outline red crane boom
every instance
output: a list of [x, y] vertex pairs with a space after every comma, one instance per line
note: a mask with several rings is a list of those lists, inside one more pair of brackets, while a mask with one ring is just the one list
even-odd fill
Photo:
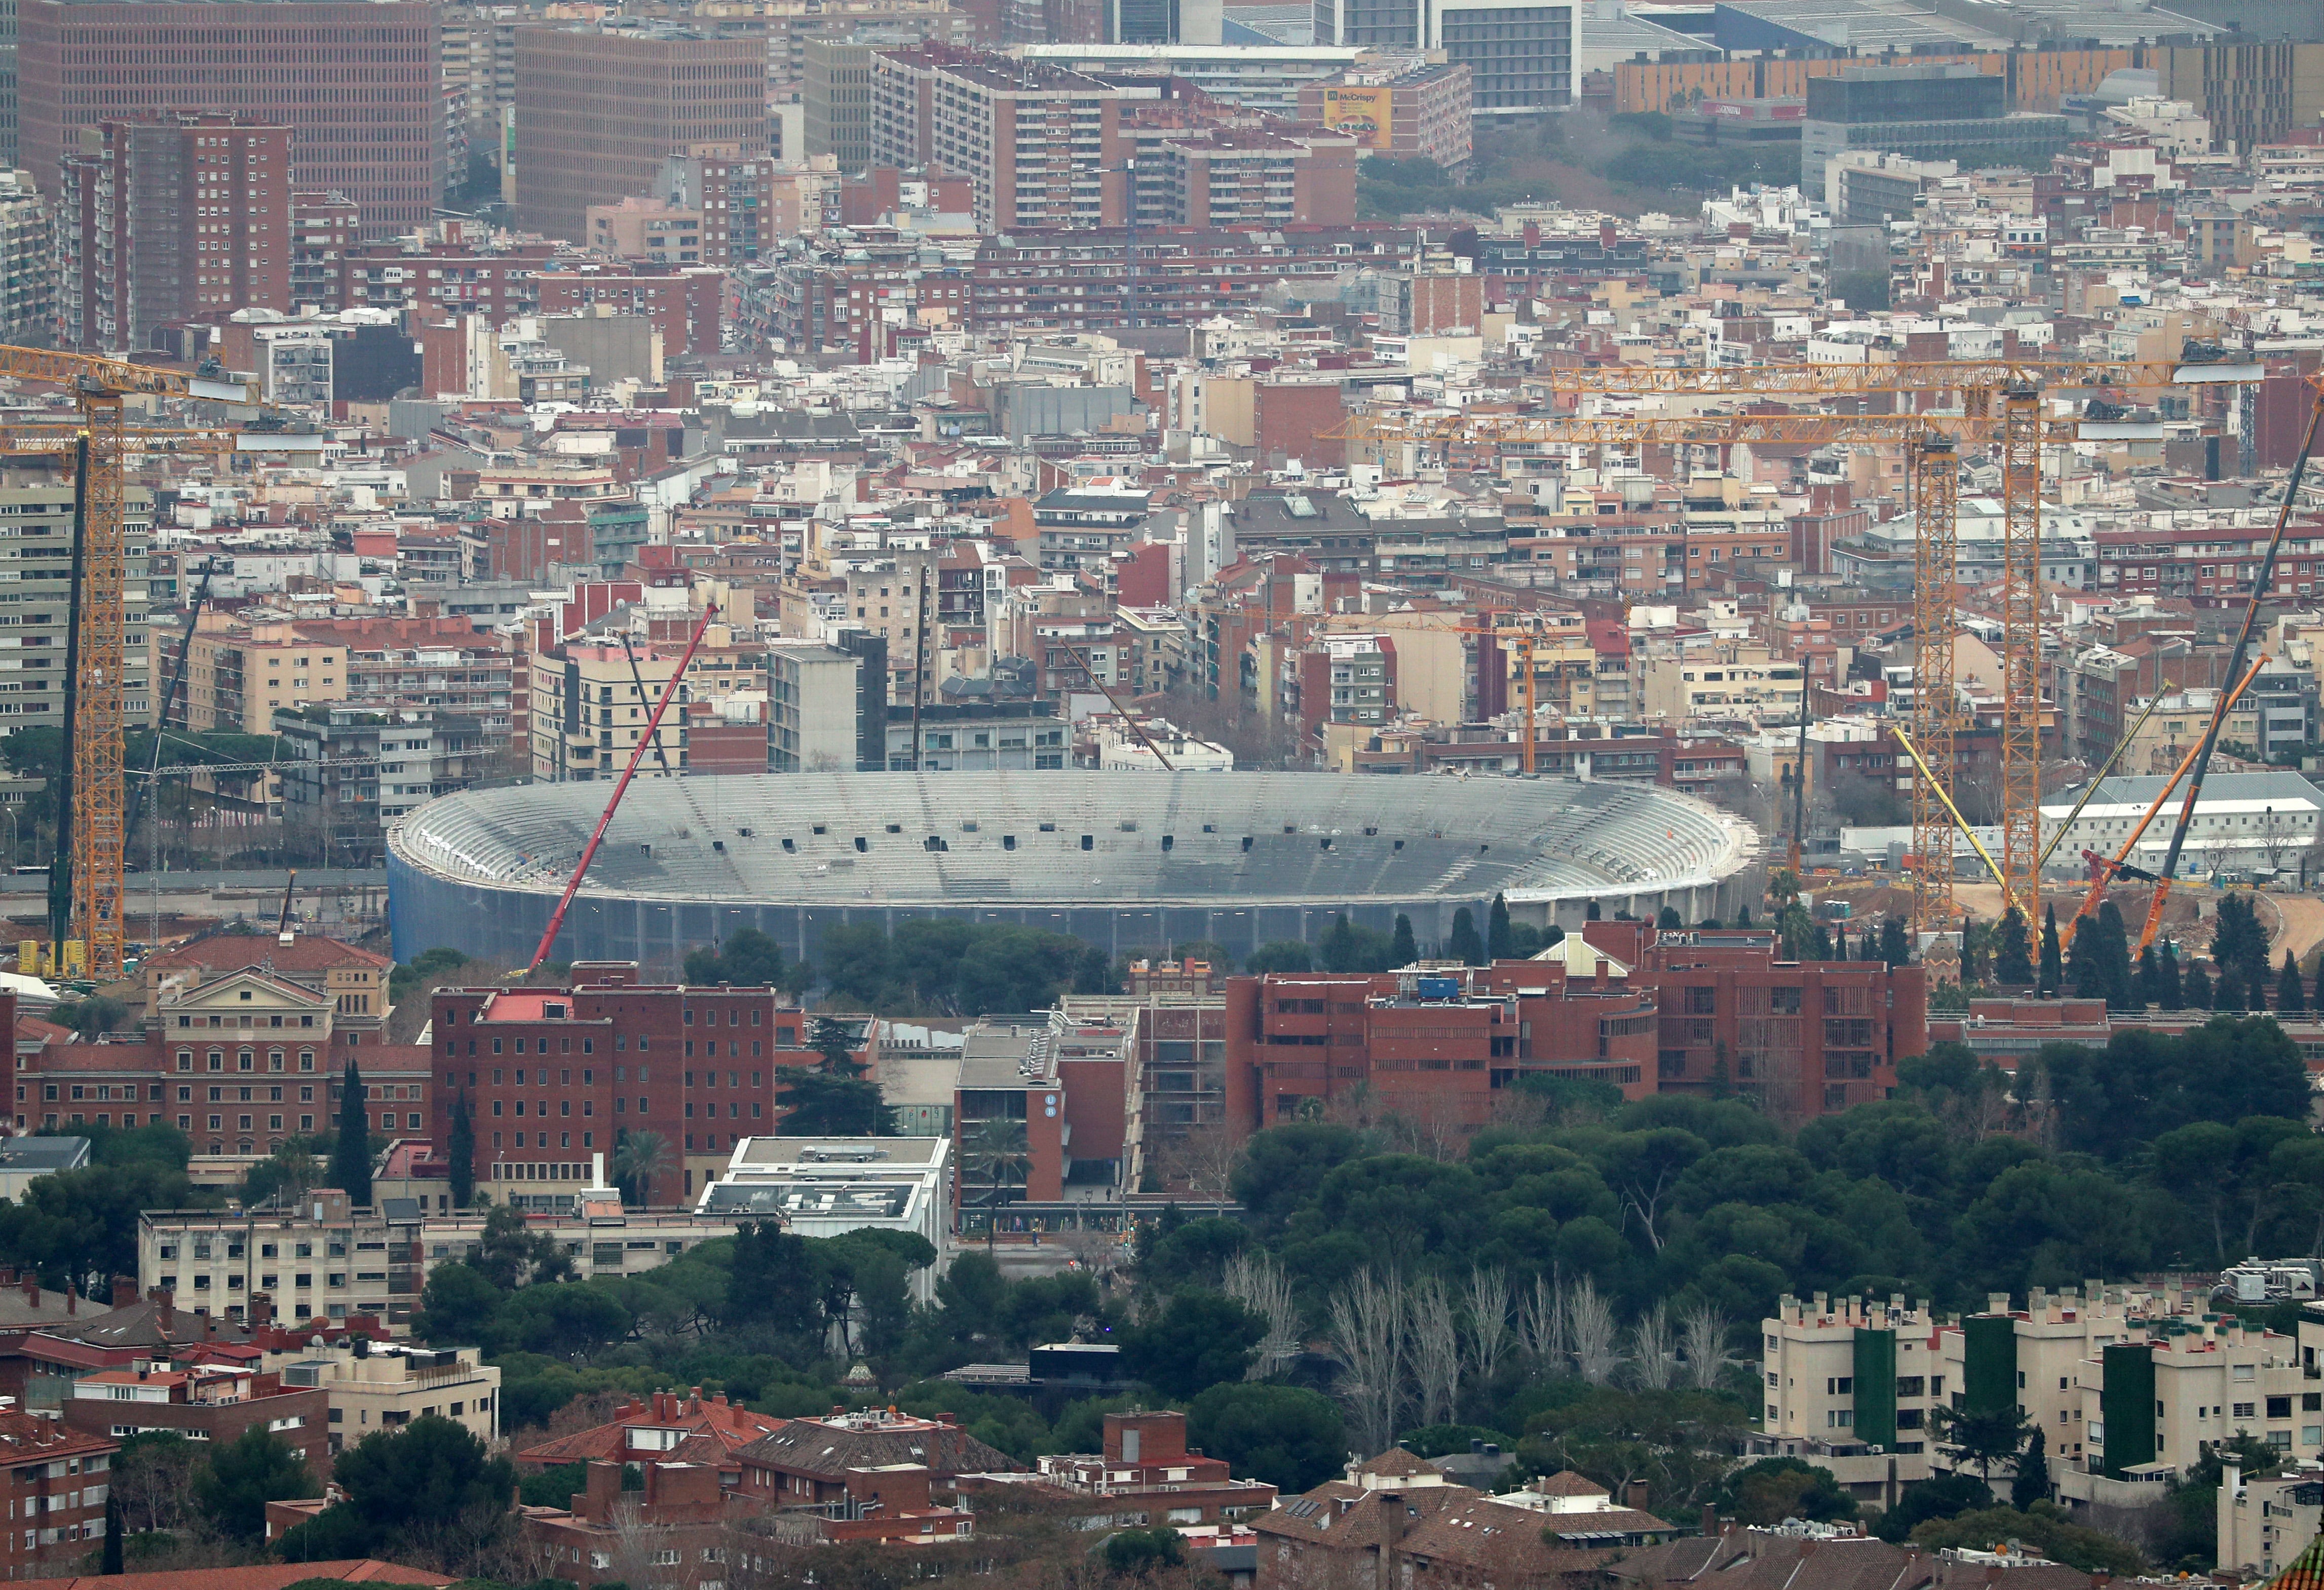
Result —
[[707, 603], [678, 663], [657, 701], [643, 734], [633, 751], [549, 921], [535, 954], [524, 970], [527, 976], [547, 960], [564, 918], [606, 831], [648, 748], [658, 745], [659, 726], [717, 611], [715, 603]]

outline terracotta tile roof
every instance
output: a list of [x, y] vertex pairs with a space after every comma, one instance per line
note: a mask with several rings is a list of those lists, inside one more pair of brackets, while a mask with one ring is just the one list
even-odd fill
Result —
[[1433, 1472], [1427, 1462], [1403, 1447], [1395, 1447], [1361, 1464], [1357, 1471], [1361, 1474], [1386, 1476], [1418, 1476]]
[[[1544, 1534], [1558, 1521], [1558, 1516], [1477, 1495], [1462, 1505], [1442, 1509], [1409, 1530], [1399, 1548], [1406, 1556], [1460, 1565], [1486, 1572], [1500, 1580], [1578, 1572], [1597, 1566], [1619, 1546], [1618, 1542], [1581, 1547], [1554, 1544]], [[1566, 1514], [1577, 1522], [1611, 1515]], [[1672, 1527], [1655, 1518], [1647, 1527], [1667, 1530]]]
[[0, 1469], [31, 1459], [45, 1460], [78, 1453], [111, 1451], [118, 1444], [106, 1438], [68, 1429], [60, 1422], [11, 1409], [0, 1411]]
[[1608, 1488], [1567, 1469], [1535, 1481], [1529, 1488], [1537, 1493], [1551, 1496], [1610, 1495]]
[[2277, 1575], [2263, 1586], [2261, 1590], [2324, 1590], [2324, 1533], [2320, 1533]]
[[347, 1559], [329, 1561], [125, 1574], [109, 1576], [76, 1576], [43, 1581], [43, 1590], [280, 1590], [302, 1579], [328, 1578], [355, 1583], [383, 1583], [436, 1588], [454, 1583], [447, 1576], [374, 1559]]
[[393, 966], [389, 958], [319, 936], [300, 934], [287, 947], [273, 933], [235, 933], [219, 930], [151, 956], [144, 964], [149, 969], [199, 968], [211, 977], [270, 962], [276, 970], [288, 973], [325, 971], [335, 968], [365, 966], [384, 973]]
[[[1714, 1538], [1689, 1538], [1632, 1550], [1601, 1570], [1619, 1585], [1678, 1587], [1715, 1576], [1721, 1590], [1980, 1590], [1989, 1580], [1987, 1565], [1953, 1560], [1871, 1539], [1844, 1538], [1820, 1539], [1763, 1530], [1732, 1528]], [[2089, 1590], [2089, 1575], [2061, 1565], [2011, 1567], [2006, 1576], [2009, 1590]]]
[[15, 1020], [15, 1035], [17, 1042], [42, 1042], [55, 1045], [71, 1041], [75, 1035], [72, 1029], [38, 1017], [19, 1014]]
[[613, 1421], [535, 1445], [512, 1455], [520, 1466], [546, 1467], [591, 1460], [624, 1461], [630, 1457], [626, 1433], [631, 1427], [650, 1425], [687, 1430], [678, 1450], [652, 1454], [657, 1461], [726, 1462], [733, 1454], [788, 1422], [783, 1419], [754, 1412], [722, 1398], [703, 1399], [696, 1387], [691, 1393], [655, 1392], [650, 1401], [634, 1401], [618, 1409]]
[[921, 1464], [938, 1475], [1014, 1471], [1022, 1466], [1004, 1454], [973, 1437], [959, 1425], [908, 1420], [899, 1428], [849, 1428], [815, 1420], [793, 1420], [772, 1433], [743, 1448], [740, 1455], [744, 1462], [843, 1482], [849, 1468], [900, 1464]]
[[1463, 1485], [1440, 1484], [1402, 1489], [1368, 1489], [1342, 1481], [1333, 1481], [1284, 1503], [1251, 1522], [1256, 1532], [1314, 1542], [1337, 1549], [1357, 1551], [1375, 1549], [1414, 1520], [1425, 1519], [1447, 1508], [1460, 1506], [1481, 1498], [1482, 1493]]

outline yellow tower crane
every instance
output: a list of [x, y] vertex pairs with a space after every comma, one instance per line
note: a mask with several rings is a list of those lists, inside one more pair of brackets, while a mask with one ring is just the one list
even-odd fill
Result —
[[[1913, 738], [1936, 778], [1952, 779], [1959, 715], [1950, 676], [1960, 626], [1954, 581], [1959, 441], [1997, 442], [2001, 447], [2005, 505], [2001, 590], [2002, 722], [2001, 877], [2004, 898], [2038, 907], [2040, 856], [2040, 450], [2045, 444], [2144, 437], [2154, 427], [2091, 420], [2044, 420], [2040, 409], [2043, 391], [2247, 382], [2262, 379], [2260, 366], [2193, 356], [2177, 361], [2107, 362], [2017, 359], [1688, 368], [1624, 365], [1551, 368], [1543, 378], [1553, 398], [1639, 399], [1937, 397], [1946, 410], [1879, 415], [1457, 414], [1351, 417], [1332, 435], [1355, 445], [1375, 446], [1385, 468], [1390, 446], [1407, 446], [1398, 464], [1416, 467], [1425, 450], [1469, 444], [1609, 444], [1863, 443], [1909, 446], [1916, 515], [1914, 607], [1916, 672]], [[1952, 818], [1924, 775], [1914, 777], [1914, 927], [1939, 930], [1952, 921]]]
[[124, 399], [135, 394], [188, 397], [248, 405], [255, 400], [249, 384], [208, 371], [195, 373], [88, 355], [0, 345], [0, 375], [63, 387], [74, 396], [81, 421], [71, 445], [78, 459], [76, 621], [69, 651], [67, 790], [60, 792], [60, 819], [70, 821], [69, 885], [52, 880], [52, 937], [60, 946], [74, 934], [86, 942], [88, 974], [100, 980], [118, 979], [124, 969], [125, 806], [123, 759], [126, 648], [124, 453], [136, 446], [124, 421]]

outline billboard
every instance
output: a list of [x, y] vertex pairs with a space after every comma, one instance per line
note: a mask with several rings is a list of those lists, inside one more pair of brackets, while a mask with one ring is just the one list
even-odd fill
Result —
[[1392, 150], [1392, 89], [1387, 86], [1363, 87], [1327, 85], [1322, 88], [1323, 126], [1352, 135], [1360, 149], [1382, 152]]

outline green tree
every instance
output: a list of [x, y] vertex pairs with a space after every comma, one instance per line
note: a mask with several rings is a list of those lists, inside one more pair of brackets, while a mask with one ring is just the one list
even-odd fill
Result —
[[2095, 922], [2098, 935], [2097, 949], [2103, 982], [2103, 995], [2111, 1009], [2136, 1009], [2139, 1004], [2135, 991], [2127, 930], [2119, 908], [2112, 899], [2102, 901]]
[[1975, 1465], [1988, 1485], [1995, 1465], [2013, 1463], [2029, 1438], [2026, 1416], [2014, 1404], [1982, 1410], [1936, 1408], [1931, 1412], [1942, 1443], [1953, 1450], [1960, 1461]]
[[[1395, 919], [1389, 955], [1392, 969], [1412, 966], [1419, 958], [1409, 916], [1398, 912]], [[2324, 995], [2319, 995], [2319, 1005], [2324, 1005]], [[2319, 979], [2324, 979], [2324, 971], [2319, 971]]]
[[851, 1024], [828, 1016], [816, 1017], [809, 1034], [809, 1045], [821, 1055], [824, 1070], [835, 1075], [854, 1077], [863, 1075], [867, 1068], [856, 1058], [858, 1029]]
[[837, 1075], [820, 1067], [778, 1067], [777, 1071], [784, 1110], [781, 1129], [785, 1135], [798, 1136], [870, 1136], [881, 1135], [888, 1118], [881, 1086], [866, 1077]]
[[771, 1223], [746, 1222], [738, 1229], [721, 1318], [729, 1329], [763, 1328], [788, 1341], [813, 1337], [820, 1321], [814, 1284], [813, 1264], [804, 1239]]
[[2190, 961], [2184, 966], [2181, 974], [2182, 1008], [2209, 1010], [2215, 1007], [2214, 988], [2200, 962]]
[[1187, 1405], [1188, 1441], [1206, 1455], [1229, 1461], [1234, 1474], [1259, 1478], [1276, 1485], [1285, 1494], [1301, 1493], [1339, 1475], [1347, 1448], [1339, 1406], [1332, 1399], [1305, 1388], [1240, 1382], [1221, 1382], [1202, 1392]]
[[1997, 929], [1994, 956], [1993, 976], [1996, 982], [2005, 987], [2016, 988], [2034, 983], [2034, 978], [2024, 917], [2013, 905], [2006, 912]]
[[124, 1530], [123, 1511], [119, 1496], [112, 1487], [108, 1487], [106, 1503], [104, 1544], [101, 1549], [99, 1573], [106, 1576], [120, 1576], [124, 1570], [123, 1534]]
[[698, 947], [687, 952], [683, 964], [683, 980], [691, 985], [783, 988], [788, 980], [788, 970], [779, 943], [759, 929], [744, 926], [719, 945]]
[[1878, 958], [1886, 961], [1892, 970], [1907, 964], [1910, 959], [1910, 944], [1904, 925], [1901, 921], [1892, 918], [1881, 924]]
[[2283, 952], [2279, 977], [2277, 1007], [2279, 1012], [2285, 1015], [2303, 1014], [2305, 1009], [2305, 991], [2302, 978], [2291, 950], [2287, 947]]
[[1185, 1288], [1176, 1294], [1163, 1312], [1123, 1334], [1121, 1357], [1124, 1370], [1173, 1402], [1185, 1402], [1217, 1383], [1240, 1380], [1268, 1328], [1265, 1320], [1222, 1293]]
[[1793, 1518], [1824, 1522], [1851, 1520], [1857, 1516], [1857, 1503], [1827, 1469], [1818, 1468], [1793, 1457], [1764, 1458], [1735, 1472], [1723, 1488], [1722, 1509], [1750, 1526], [1767, 1527]]
[[1185, 1560], [1182, 1537], [1176, 1530], [1167, 1527], [1123, 1530], [1106, 1539], [1102, 1552], [1107, 1570], [1120, 1577], [1143, 1577], [1165, 1569], [1180, 1567]]
[[1914, 1529], [1910, 1538], [1914, 1544], [1933, 1551], [1962, 1547], [1987, 1548], [1997, 1541], [2017, 1539], [2048, 1558], [2080, 1571], [2135, 1578], [2145, 1566], [2137, 1549], [2107, 1534], [2069, 1523], [2048, 1510], [2029, 1513], [2004, 1508], [1960, 1513], [1950, 1519], [1928, 1521]]
[[2184, 985], [2174, 943], [2165, 940], [2161, 951], [2156, 1007], [2165, 1011], [2175, 1011], [2184, 1007]]
[[2063, 975], [2054, 903], [2044, 907], [2044, 922], [2041, 938], [2039, 968], [2036, 979], [2038, 992], [2045, 996], [2057, 994], [2062, 986]]
[[1492, 900], [1489, 913], [1487, 939], [1489, 957], [1495, 960], [1515, 958], [1516, 948], [1510, 916], [1505, 894], [1497, 892]]
[[2144, 1006], [2162, 1007], [2163, 981], [2162, 962], [2153, 947], [2150, 946], [2141, 952], [2134, 979], [2134, 984], [2138, 1002]]
[[334, 1465], [333, 1482], [345, 1493], [345, 1501], [286, 1533], [277, 1548], [286, 1560], [308, 1560], [373, 1555], [395, 1559], [423, 1539], [447, 1558], [460, 1559], [506, 1530], [518, 1484], [508, 1458], [490, 1457], [481, 1440], [460, 1426], [440, 1416], [424, 1415], [394, 1430], [375, 1430], [339, 1454]]
[[1967, 1512], [1988, 1510], [1994, 1506], [1994, 1498], [1987, 1484], [1973, 1475], [1957, 1473], [1938, 1475], [1904, 1489], [1896, 1507], [1883, 1512], [1873, 1523], [1876, 1535], [1893, 1544], [1902, 1544], [1919, 1525], [1929, 1521], [1949, 1519]]
[[354, 1208], [368, 1207], [372, 1201], [369, 1118], [365, 1089], [356, 1062], [351, 1057], [346, 1068], [337, 1142], [330, 1160], [329, 1172], [333, 1185], [346, 1193]]
[[500, 1291], [506, 1292], [526, 1285], [555, 1282], [571, 1272], [569, 1260], [560, 1245], [545, 1232], [533, 1232], [521, 1210], [504, 1204], [487, 1210], [475, 1252], [464, 1262]]
[[2011, 1492], [2011, 1505], [2018, 1511], [2028, 1512], [2037, 1503], [2050, 1501], [2050, 1477], [2046, 1457], [2045, 1433], [2038, 1425], [2032, 1429], [2023, 1452], [2018, 1458]]
[[1665, 905], [1658, 911], [1655, 924], [1657, 929], [1663, 931], [1674, 931], [1682, 929], [1684, 924], [1682, 917], [1674, 906]]
[[264, 1539], [264, 1507], [269, 1501], [315, 1497], [322, 1493], [298, 1452], [262, 1425], [254, 1425], [231, 1443], [223, 1444], [211, 1453], [208, 1471], [197, 1481], [197, 1496], [204, 1514], [224, 1535], [247, 1545]]
[[475, 1143], [472, 1117], [467, 1099], [464, 1090], [456, 1098], [447, 1137], [447, 1152], [450, 1192], [455, 1209], [465, 1209], [470, 1207], [474, 1199]]
[[1467, 906], [1456, 908], [1445, 951], [1447, 957], [1472, 966], [1486, 964], [1487, 948], [1475, 925], [1472, 914]]
[[469, 1263], [438, 1264], [430, 1273], [422, 1291], [420, 1318], [414, 1323], [417, 1334], [431, 1343], [440, 1345], [483, 1343], [497, 1339], [496, 1320], [506, 1294], [481, 1270]]
[[1246, 970], [1253, 975], [1279, 974], [1305, 974], [1314, 970], [1314, 960], [1307, 944], [1298, 940], [1272, 941], [1253, 951], [1246, 960]]
[[674, 1159], [668, 1138], [658, 1132], [641, 1129], [624, 1132], [617, 1144], [610, 1171], [617, 1181], [634, 1193], [633, 1201], [642, 1207], [650, 1207], [652, 1189], [656, 1179], [673, 1170]]

